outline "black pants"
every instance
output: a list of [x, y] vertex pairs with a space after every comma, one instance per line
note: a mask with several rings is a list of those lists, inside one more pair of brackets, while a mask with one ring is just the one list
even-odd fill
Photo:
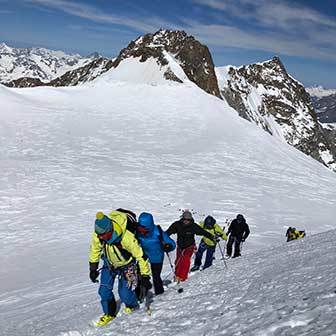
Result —
[[241, 240], [234, 236], [230, 235], [226, 248], [227, 252], [226, 251], [227, 255], [231, 256], [232, 254], [232, 249], [234, 243], [234, 253], [233, 257], [241, 256], [240, 255], [240, 246]]
[[153, 281], [154, 289], [156, 295], [162, 294], [164, 291], [163, 285], [162, 283], [161, 274], [163, 263], [151, 263], [151, 268]]

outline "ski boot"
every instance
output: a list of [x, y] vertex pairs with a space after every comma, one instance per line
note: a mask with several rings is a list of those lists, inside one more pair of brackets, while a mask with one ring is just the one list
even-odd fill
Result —
[[194, 265], [190, 270], [190, 272], [194, 272], [200, 269], [200, 266], [196, 265]]
[[101, 327], [106, 325], [112, 321], [112, 320], [116, 318], [115, 317], [110, 315], [106, 315], [106, 314], [102, 316], [96, 324], [97, 327]]
[[139, 306], [131, 307], [126, 306], [124, 309], [124, 311], [126, 314], [130, 314], [134, 312], [134, 311], [139, 309]]

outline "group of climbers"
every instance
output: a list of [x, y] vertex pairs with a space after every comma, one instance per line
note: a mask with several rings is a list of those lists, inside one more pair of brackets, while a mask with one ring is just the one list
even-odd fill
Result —
[[[192, 256], [196, 252], [194, 264], [191, 272], [200, 268], [203, 254], [206, 250], [206, 257], [203, 269], [210, 267], [213, 261], [216, 245], [220, 239], [227, 240], [227, 235], [220, 227], [212, 216], [208, 216], [199, 225], [195, 222], [191, 212], [185, 209], [180, 219], [176, 221], [165, 231], [159, 226], [154, 224], [153, 216], [146, 212], [141, 213], [137, 222], [135, 213], [122, 209], [117, 209], [106, 215], [101, 212], [96, 213], [95, 228], [91, 241], [89, 258], [90, 278], [92, 282], [96, 282], [100, 273], [100, 284], [98, 292], [100, 296], [103, 314], [96, 326], [105, 326], [117, 316], [117, 303], [113, 293], [114, 281], [118, 278], [118, 290], [120, 301], [125, 304], [124, 312], [129, 313], [139, 308], [139, 302], [144, 299], [152, 285], [150, 278], [151, 274], [156, 296], [162, 294], [164, 289], [161, 277], [164, 255], [176, 249], [176, 255], [174, 271], [175, 280], [177, 283], [187, 280]], [[238, 215], [232, 222], [228, 230], [229, 235], [229, 241], [236, 242], [233, 258], [239, 256], [240, 252], [238, 243], [246, 239], [249, 234], [249, 229], [242, 215]], [[198, 249], [196, 249], [195, 235], [202, 236]], [[173, 234], [177, 234], [177, 244], [169, 237]], [[98, 269], [101, 258], [103, 263], [102, 268]], [[231, 255], [232, 245], [231, 250], [227, 250]]]

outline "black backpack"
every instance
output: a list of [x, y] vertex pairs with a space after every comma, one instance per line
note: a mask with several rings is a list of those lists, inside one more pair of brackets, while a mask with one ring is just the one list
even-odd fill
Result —
[[127, 216], [127, 224], [126, 229], [135, 235], [136, 235], [138, 222], [137, 221], [136, 214], [133, 212], [132, 211], [121, 208], [119, 208], [115, 210], [126, 214]]

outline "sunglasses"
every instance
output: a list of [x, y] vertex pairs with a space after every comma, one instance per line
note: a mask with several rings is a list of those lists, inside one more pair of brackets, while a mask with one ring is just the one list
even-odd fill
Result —
[[137, 230], [140, 234], [145, 235], [149, 232], [148, 231], [145, 227], [139, 226], [138, 225]]
[[101, 240], [106, 241], [110, 240], [112, 237], [112, 233], [113, 235], [112, 231], [108, 231], [110, 232], [101, 233], [103, 234], [98, 234], [98, 238]]

